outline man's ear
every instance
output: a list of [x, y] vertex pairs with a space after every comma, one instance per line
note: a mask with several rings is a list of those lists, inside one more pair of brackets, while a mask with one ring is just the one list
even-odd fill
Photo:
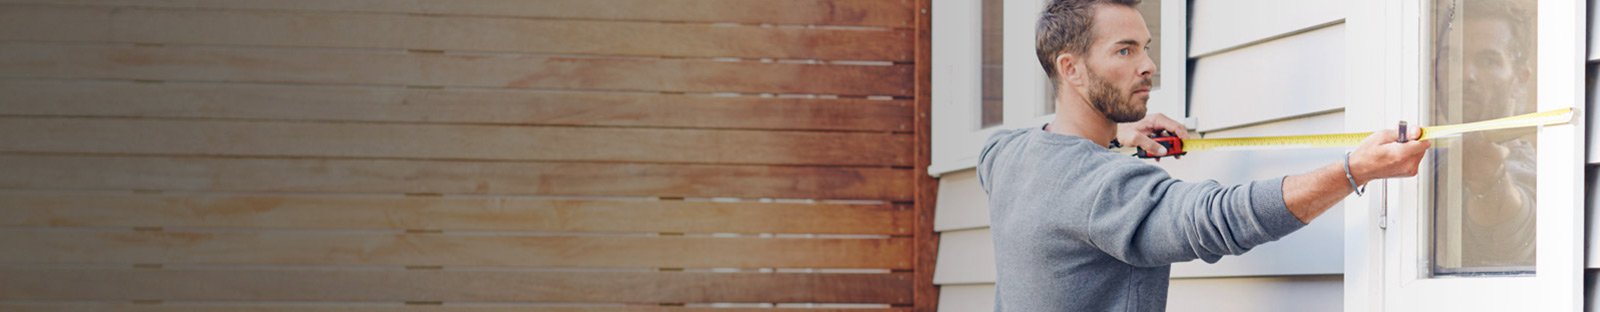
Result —
[[1083, 84], [1083, 76], [1077, 65], [1081, 60], [1077, 59], [1076, 55], [1069, 53], [1058, 53], [1053, 62], [1057, 69], [1058, 79], [1062, 81], [1067, 85], [1076, 87]]

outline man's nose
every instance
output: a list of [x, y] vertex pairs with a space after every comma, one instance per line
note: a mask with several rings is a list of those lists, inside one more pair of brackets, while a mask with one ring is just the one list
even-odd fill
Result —
[[1152, 58], [1147, 53], [1145, 60], [1140, 67], [1139, 76], [1146, 78], [1150, 78], [1154, 76], [1158, 70], [1156, 64]]

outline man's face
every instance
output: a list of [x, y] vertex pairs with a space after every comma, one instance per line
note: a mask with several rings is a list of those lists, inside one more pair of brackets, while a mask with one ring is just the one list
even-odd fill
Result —
[[1464, 121], [1476, 121], [1509, 116], [1514, 114], [1522, 103], [1526, 91], [1523, 83], [1528, 73], [1518, 63], [1514, 54], [1513, 37], [1508, 21], [1497, 19], [1477, 19], [1466, 22], [1464, 26], [1465, 36], [1462, 46], [1463, 67], [1462, 82], [1459, 86], [1462, 96]]
[[1094, 41], [1088, 48], [1088, 57], [1077, 63], [1085, 74], [1084, 84], [1077, 87], [1090, 103], [1114, 122], [1133, 122], [1142, 119], [1146, 115], [1148, 101], [1156, 66], [1147, 53], [1151, 37], [1143, 18], [1135, 8], [1116, 5], [1100, 5], [1095, 11], [1095, 20], [1092, 29]]

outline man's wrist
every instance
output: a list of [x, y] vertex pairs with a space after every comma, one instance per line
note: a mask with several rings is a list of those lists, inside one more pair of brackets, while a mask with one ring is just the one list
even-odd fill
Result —
[[1355, 177], [1355, 171], [1353, 168], [1351, 157], [1352, 152], [1348, 152], [1343, 156], [1342, 167], [1344, 176], [1349, 184], [1349, 186], [1356, 195], [1360, 196], [1364, 194], [1364, 186], [1367, 181], [1359, 180]]
[[1365, 185], [1373, 180], [1373, 174], [1370, 170], [1370, 166], [1364, 157], [1360, 154], [1353, 152], [1348, 153], [1347, 162], [1350, 168], [1351, 177], [1357, 185]]

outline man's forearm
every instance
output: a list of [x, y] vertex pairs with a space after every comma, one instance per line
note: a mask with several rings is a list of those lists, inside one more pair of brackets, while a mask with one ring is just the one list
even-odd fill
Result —
[[1347, 154], [1339, 161], [1307, 173], [1285, 177], [1283, 184], [1283, 200], [1289, 212], [1305, 224], [1314, 219], [1353, 191], [1352, 178], [1355, 185], [1364, 185], [1371, 180], [1382, 178], [1415, 176], [1421, 159], [1432, 145], [1419, 139], [1422, 133], [1414, 128], [1406, 134], [1410, 139], [1402, 143], [1397, 139], [1404, 131], [1389, 130], [1376, 132], [1369, 136], [1353, 151]]
[[[1337, 203], [1352, 192], [1349, 180], [1346, 176], [1342, 162], [1325, 166], [1310, 172], [1286, 177], [1283, 183], [1283, 198], [1288, 210], [1303, 223], [1308, 223]], [[1363, 184], [1367, 181], [1358, 176], [1357, 184]]]

